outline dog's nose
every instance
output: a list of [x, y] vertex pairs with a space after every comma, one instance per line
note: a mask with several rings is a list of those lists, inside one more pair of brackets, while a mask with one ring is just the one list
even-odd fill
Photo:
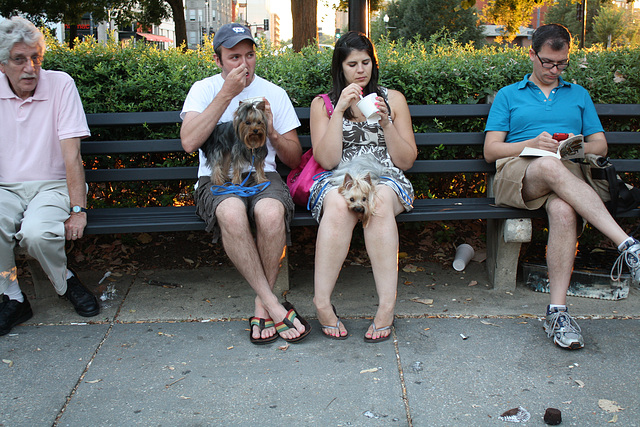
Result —
[[358, 213], [362, 213], [364, 212], [364, 208], [361, 206], [354, 206], [352, 210]]

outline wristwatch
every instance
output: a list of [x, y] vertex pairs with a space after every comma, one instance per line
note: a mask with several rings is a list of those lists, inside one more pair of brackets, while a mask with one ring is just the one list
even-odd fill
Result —
[[77, 205], [71, 208], [71, 212], [74, 213], [87, 212], [87, 209]]

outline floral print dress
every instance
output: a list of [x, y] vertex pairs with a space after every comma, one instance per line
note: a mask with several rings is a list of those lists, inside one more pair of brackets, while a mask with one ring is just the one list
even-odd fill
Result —
[[[405, 210], [409, 211], [413, 208], [414, 192], [411, 182], [407, 179], [402, 170], [396, 167], [393, 163], [388, 152], [382, 127], [378, 123], [370, 124], [366, 122], [353, 122], [343, 118], [343, 143], [342, 162], [348, 161], [357, 156], [368, 154], [374, 155], [386, 169], [385, 178], [381, 180], [380, 184], [388, 185], [398, 196]], [[320, 223], [324, 198], [328, 192], [339, 186], [331, 184], [331, 174], [325, 174], [315, 182], [310, 191], [309, 205], [312, 215]], [[381, 88], [382, 96], [387, 100], [388, 93], [386, 88]]]

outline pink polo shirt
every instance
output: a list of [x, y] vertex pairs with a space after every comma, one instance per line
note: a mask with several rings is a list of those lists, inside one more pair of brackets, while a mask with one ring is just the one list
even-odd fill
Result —
[[81, 101], [73, 79], [67, 73], [42, 69], [34, 95], [24, 100], [15, 95], [11, 89], [6, 75], [0, 72], [0, 182], [17, 182], [66, 179], [66, 171], [61, 149], [61, 140], [76, 137], [83, 138], [90, 135]]

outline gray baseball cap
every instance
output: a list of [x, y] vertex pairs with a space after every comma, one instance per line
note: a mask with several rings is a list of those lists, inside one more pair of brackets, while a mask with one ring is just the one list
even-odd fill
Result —
[[242, 24], [236, 23], [230, 23], [223, 26], [216, 32], [213, 41], [214, 50], [217, 50], [221, 46], [228, 49], [233, 47], [243, 40], [250, 40], [255, 46], [255, 41], [251, 34], [251, 30]]

